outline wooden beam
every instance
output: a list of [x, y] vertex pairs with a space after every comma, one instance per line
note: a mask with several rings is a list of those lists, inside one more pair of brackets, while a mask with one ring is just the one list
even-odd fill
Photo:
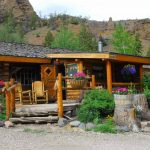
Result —
[[112, 93], [112, 72], [111, 63], [108, 59], [106, 62], [106, 67], [107, 81], [107, 88], [110, 94]]
[[115, 55], [110, 54], [109, 57], [109, 59], [122, 62], [136, 63], [145, 64], [150, 64], [150, 58], [144, 57], [133, 56], [120, 54], [113, 54]]
[[135, 82], [137, 83], [133, 82], [129, 83], [119, 82], [113, 82], [112, 85], [115, 86], [130, 86], [131, 84], [134, 85], [140, 85], [140, 83]]
[[42, 64], [45, 63], [43, 64], [47, 63], [51, 63], [51, 59], [45, 58], [38, 58], [24, 57], [10, 56], [0, 56], [0, 62], [12, 62], [27, 63], [35, 63]]
[[58, 116], [60, 117], [63, 117], [63, 102], [62, 89], [62, 75], [60, 72], [58, 75], [58, 83], [57, 96], [58, 112]]
[[64, 54], [47, 54], [47, 57], [50, 58], [71, 58], [69, 59], [74, 58], [80, 58], [78, 59], [82, 58], [86, 58], [99, 59], [108, 59], [109, 57], [109, 53], [69, 53], [71, 54], [66, 53]]

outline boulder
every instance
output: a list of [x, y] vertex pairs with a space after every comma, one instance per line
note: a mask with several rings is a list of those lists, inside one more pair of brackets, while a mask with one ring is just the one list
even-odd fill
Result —
[[5, 121], [5, 123], [4, 123], [6, 128], [13, 127], [14, 127], [14, 124], [10, 121]]
[[70, 123], [71, 127], [78, 127], [79, 126], [81, 122], [76, 120], [75, 121], [71, 121]]
[[5, 126], [4, 121], [0, 121], [0, 127], [4, 127]]
[[58, 123], [58, 124], [59, 127], [63, 127], [68, 124], [68, 120], [64, 118], [59, 118]]
[[94, 124], [90, 122], [86, 124], [86, 129], [88, 130], [92, 130], [90, 129], [95, 128], [95, 124]]
[[84, 123], [80, 123], [79, 128], [83, 130], [87, 129], [86, 128], [86, 124]]

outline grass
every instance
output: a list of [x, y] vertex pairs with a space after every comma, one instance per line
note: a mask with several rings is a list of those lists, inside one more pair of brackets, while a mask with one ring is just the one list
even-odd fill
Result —
[[111, 133], [116, 134], [117, 132], [116, 127], [115, 129], [115, 125], [113, 121], [114, 120], [108, 120], [104, 121], [104, 123], [98, 124], [97, 124], [95, 128], [92, 129], [92, 131], [97, 132], [107, 133]]

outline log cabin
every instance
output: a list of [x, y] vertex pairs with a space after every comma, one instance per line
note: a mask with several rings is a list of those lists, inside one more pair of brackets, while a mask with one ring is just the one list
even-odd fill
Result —
[[[64, 76], [72, 77], [74, 73], [79, 72], [85, 72], [87, 76], [95, 75], [96, 86], [102, 86], [108, 89], [109, 92], [112, 93], [113, 88], [119, 86], [129, 86], [130, 82], [124, 79], [121, 74], [121, 70], [124, 65], [130, 64], [135, 66], [136, 70], [136, 75], [132, 79], [132, 83], [136, 85], [140, 89], [142, 79], [143, 71], [146, 69], [143, 69], [143, 65], [150, 65], [150, 58], [146, 57], [138, 56], [127, 55], [110, 52], [97, 52], [93, 53], [73, 52], [63, 49], [52, 49], [45, 47], [41, 46], [37, 46], [26, 44], [21, 44], [0, 42], [0, 79], [6, 81], [7, 81], [11, 78], [13, 78], [22, 84], [24, 89], [31, 89], [31, 85], [33, 81], [40, 80], [44, 81], [45, 88], [49, 91], [49, 101], [53, 101], [56, 100], [56, 90], [54, 90], [54, 86], [58, 73], [60, 73]], [[63, 99], [73, 99], [79, 97], [79, 90], [72, 92], [72, 90], [63, 91]], [[69, 81], [64, 81], [62, 85], [70, 87]]]

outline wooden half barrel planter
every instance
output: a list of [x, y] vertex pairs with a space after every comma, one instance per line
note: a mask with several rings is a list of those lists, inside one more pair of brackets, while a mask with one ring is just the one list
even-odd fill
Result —
[[114, 94], [115, 107], [114, 116], [114, 120], [116, 124], [122, 126], [129, 125], [131, 121], [131, 120], [135, 120], [135, 113], [132, 102], [133, 100], [133, 96], [132, 94], [126, 95], [122, 95]]
[[71, 87], [76, 89], [80, 89], [84, 87], [85, 87], [86, 83], [86, 80], [84, 78], [83, 80], [79, 80], [71, 79], [70, 82]]

